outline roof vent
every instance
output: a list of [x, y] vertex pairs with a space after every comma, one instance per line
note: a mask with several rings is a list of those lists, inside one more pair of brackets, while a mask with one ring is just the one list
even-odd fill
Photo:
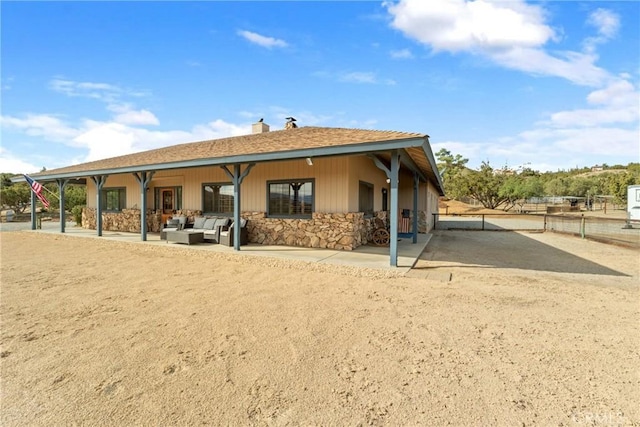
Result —
[[262, 118], [257, 122], [252, 124], [252, 134], [264, 133], [269, 132], [270, 128], [269, 125], [263, 122], [263, 118]]
[[298, 127], [296, 123], [295, 124], [296, 119], [292, 117], [288, 117], [286, 118], [287, 122], [285, 124], [285, 129], [293, 129]]

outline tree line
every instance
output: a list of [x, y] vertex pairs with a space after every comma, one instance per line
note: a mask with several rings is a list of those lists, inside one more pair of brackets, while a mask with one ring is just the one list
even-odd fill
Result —
[[592, 173], [590, 168], [573, 169], [569, 171], [547, 172], [543, 173], [524, 167], [514, 170], [506, 168], [494, 169], [488, 161], [483, 161], [478, 170], [467, 168], [468, 159], [444, 149], [436, 153], [437, 165], [443, 179], [446, 195], [450, 198], [460, 200], [471, 197], [489, 209], [501, 208], [506, 211], [518, 206], [522, 207], [527, 200], [537, 197], [569, 196], [585, 198], [586, 201], [593, 200], [596, 195], [604, 195], [613, 196], [615, 203], [626, 204], [628, 185], [640, 185], [640, 163], [629, 163], [628, 165], [602, 166], [602, 172]]
[[[11, 177], [16, 174], [0, 173], [0, 205], [4, 208], [8, 208], [19, 214], [24, 212], [31, 202], [31, 190], [29, 186], [26, 182], [15, 183], [11, 182]], [[74, 207], [86, 205], [86, 187], [83, 185], [76, 185], [70, 184], [65, 187], [65, 210], [72, 211]], [[57, 185], [49, 183], [42, 185], [47, 189], [42, 192], [50, 203], [50, 211], [57, 210], [59, 203], [59, 190]], [[41, 206], [41, 202], [37, 201], [37, 205]]]

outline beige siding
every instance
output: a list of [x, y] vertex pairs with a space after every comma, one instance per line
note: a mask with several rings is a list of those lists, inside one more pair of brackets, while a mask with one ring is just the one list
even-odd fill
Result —
[[358, 212], [359, 208], [359, 182], [361, 181], [373, 184], [374, 188], [374, 211], [378, 211], [382, 209], [382, 188], [389, 188], [386, 179], [386, 174], [376, 166], [372, 159], [366, 156], [355, 156], [349, 158], [350, 177], [349, 182], [348, 207], [348, 212]]
[[345, 183], [347, 179], [348, 163], [346, 158], [325, 158], [323, 159], [313, 159], [313, 166], [308, 166], [304, 159], [291, 161], [265, 163], [256, 165], [243, 182], [242, 189], [242, 211], [265, 211], [267, 195], [267, 181], [295, 179], [315, 179], [315, 208], [316, 212], [337, 213], [345, 213], [347, 208]]
[[[103, 187], [103, 189], [118, 187], [126, 187], [126, 208], [140, 207], [140, 187], [133, 174], [121, 174], [119, 175], [112, 175], [107, 178]], [[87, 206], [89, 207], [96, 208], [96, 187], [91, 179], [87, 179], [87, 183], [86, 187], [87, 191]]]
[[[289, 161], [262, 163], [255, 165], [242, 183], [241, 205], [242, 211], [251, 211], [262, 212], [266, 211], [267, 181], [295, 179], [315, 179], [315, 212], [336, 213], [357, 212], [359, 208], [359, 182], [363, 181], [374, 185], [374, 211], [382, 210], [382, 188], [389, 188], [385, 173], [377, 167], [367, 155], [329, 158], [314, 158], [312, 166], [307, 165], [304, 159]], [[202, 210], [202, 183], [232, 183], [222, 168], [217, 166], [157, 172], [153, 177], [148, 194], [148, 207], [153, 208], [155, 188], [182, 186], [182, 208], [188, 210]], [[141, 207], [139, 185], [133, 174], [109, 175], [104, 188], [117, 187], [127, 187], [127, 208]], [[399, 189], [399, 212], [403, 209], [413, 209], [413, 176], [401, 170]], [[437, 193], [433, 185], [421, 183], [419, 190], [418, 210], [437, 212]], [[87, 190], [87, 207], [96, 207], [95, 185], [88, 179]], [[246, 169], [247, 165], [242, 165], [242, 171]]]

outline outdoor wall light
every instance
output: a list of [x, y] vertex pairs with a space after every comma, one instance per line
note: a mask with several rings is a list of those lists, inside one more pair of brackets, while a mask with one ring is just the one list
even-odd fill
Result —
[[308, 157], [304, 160], [306, 160], [306, 162], [309, 166], [313, 166], [313, 162], [311, 158], [309, 157]]

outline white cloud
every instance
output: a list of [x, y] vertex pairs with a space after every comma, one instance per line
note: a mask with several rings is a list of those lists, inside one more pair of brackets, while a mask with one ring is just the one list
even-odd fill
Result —
[[613, 154], [626, 157], [637, 162], [638, 150], [638, 135], [640, 135], [640, 128], [629, 129], [602, 127], [573, 127], [571, 128], [552, 129], [550, 128], [533, 130], [524, 132], [519, 135], [519, 139], [526, 142], [535, 143], [549, 153], [549, 157], [558, 156], [563, 156], [567, 153], [578, 153], [586, 155], [592, 155], [609, 156]]
[[346, 83], [369, 84], [374, 84], [395, 85], [396, 81], [392, 79], [380, 78], [375, 72], [367, 71], [332, 72], [326, 71], [317, 71], [312, 73], [312, 76], [324, 79], [330, 79]]
[[42, 168], [41, 166], [39, 167], [32, 164], [24, 161], [17, 157], [12, 153], [0, 146], [0, 171], [3, 173], [11, 173], [15, 174], [28, 173], [26, 174], [39, 172]]
[[363, 83], [374, 84], [377, 82], [376, 78], [375, 73], [369, 72], [351, 72], [343, 74], [339, 79], [344, 82]]
[[129, 97], [143, 97], [147, 94], [139, 90], [124, 89], [118, 86], [106, 83], [94, 82], [79, 82], [71, 80], [59, 78], [54, 78], [49, 83], [49, 88], [54, 91], [70, 97], [81, 97], [93, 99], [106, 103], [109, 110], [115, 111], [132, 110], [131, 104], [122, 99]]
[[388, 10], [394, 17], [392, 25], [409, 36], [429, 45], [436, 51], [449, 51], [490, 50], [503, 48], [540, 46], [555, 36], [554, 31], [544, 23], [544, 16], [541, 8], [518, 1], [502, 2], [479, 1], [468, 2], [461, 0], [403, 0], [395, 4], [387, 4]]
[[[502, 166], [507, 162], [512, 166], [530, 162], [533, 169], [543, 171], [566, 169], [566, 165], [587, 166], [599, 163], [624, 164], [638, 160], [640, 153], [639, 141], [640, 135], [640, 108], [638, 104], [640, 93], [623, 75], [618, 80], [611, 82], [607, 87], [590, 92], [586, 98], [590, 108], [561, 111], [550, 114], [548, 119], [535, 124], [534, 128], [523, 131], [516, 135], [489, 141], [475, 141], [467, 143], [456, 141], [432, 143], [434, 153], [443, 148], [467, 158], [479, 161], [490, 159], [493, 166]], [[469, 166], [477, 167], [479, 163]]]
[[58, 78], [54, 78], [49, 82], [49, 86], [53, 91], [61, 93], [71, 97], [84, 97], [102, 100], [107, 102], [111, 102], [122, 94], [123, 90], [116, 86], [106, 83], [84, 82], [78, 82], [70, 80]]
[[509, 68], [540, 75], [549, 75], [563, 78], [580, 85], [589, 86], [601, 86], [610, 76], [608, 72], [594, 65], [597, 55], [574, 52], [559, 52], [555, 57], [541, 49], [514, 48], [506, 51], [493, 53], [492, 59], [499, 64]]
[[[506, 2], [485, 0], [468, 1], [462, 0], [402, 0], [397, 3], [385, 3], [393, 19], [391, 25], [409, 37], [429, 46], [433, 51], [466, 52], [485, 57], [505, 67], [536, 74], [560, 77], [581, 85], [599, 86], [609, 78], [609, 73], [595, 65], [597, 58], [592, 49], [582, 52], [563, 51], [551, 53], [543, 49], [548, 42], [559, 40], [556, 31], [545, 22], [546, 18], [545, 10], [541, 6], [528, 4], [520, 0]], [[615, 15], [603, 11], [592, 14], [590, 19], [597, 25], [600, 34], [611, 34], [617, 29]]]
[[196, 125], [189, 131], [175, 130], [155, 131], [114, 122], [85, 121], [82, 126], [81, 132], [73, 141], [73, 146], [82, 146], [88, 150], [87, 156], [80, 161], [84, 162], [112, 157], [183, 143], [247, 134], [251, 132], [249, 124], [236, 125], [219, 119], [205, 124]]
[[22, 118], [10, 116], [0, 116], [0, 124], [3, 128], [20, 131], [30, 136], [40, 136], [53, 141], [66, 141], [73, 138], [78, 135], [79, 131], [65, 123], [56, 116], [43, 114], [27, 114]]
[[621, 123], [637, 123], [640, 118], [640, 106], [638, 101], [640, 98], [640, 92], [629, 82], [623, 79], [619, 79], [612, 82], [605, 88], [591, 92], [587, 97], [587, 102], [598, 108], [568, 110], [555, 113], [550, 116], [550, 121], [541, 124], [548, 124], [555, 127], [570, 127], [574, 126], [585, 127], [590, 127]]
[[405, 48], [405, 49], [391, 51], [390, 54], [391, 58], [396, 59], [409, 59], [413, 58], [413, 54], [410, 50]]
[[158, 125], [159, 121], [154, 114], [147, 110], [139, 110], [135, 111], [131, 110], [129, 111], [123, 112], [115, 116], [114, 119], [117, 123], [129, 125]]
[[610, 10], [599, 8], [590, 14], [587, 22], [595, 27], [600, 35], [607, 38], [611, 38], [615, 36], [619, 30], [620, 22], [619, 16]]
[[617, 34], [620, 24], [619, 16], [610, 10], [600, 8], [590, 14], [587, 20], [587, 24], [595, 27], [598, 32], [598, 35], [593, 37], [589, 37], [584, 40], [584, 49], [588, 52], [595, 52], [597, 45], [605, 43], [611, 39]]
[[251, 42], [260, 46], [265, 47], [270, 49], [276, 47], [287, 47], [288, 43], [283, 40], [261, 35], [250, 31], [243, 30], [239, 30], [238, 34], [247, 40]]
[[[151, 131], [140, 126], [148, 123], [140, 123], [149, 117], [135, 117], [139, 112], [122, 113], [136, 119], [129, 122], [85, 120], [75, 126], [64, 122], [57, 117], [48, 115], [28, 115], [24, 118], [5, 116], [0, 117], [0, 123], [3, 127], [19, 131], [31, 136], [41, 137], [46, 140], [61, 143], [70, 147], [83, 149], [87, 151], [86, 156], [74, 159], [72, 163], [91, 161], [188, 142], [212, 139], [251, 133], [250, 124], [234, 124], [219, 120], [194, 126], [189, 131], [173, 130]], [[20, 171], [24, 165], [31, 166], [27, 162], [20, 166], [14, 159], [12, 163], [16, 166], [6, 171], [16, 170]]]

